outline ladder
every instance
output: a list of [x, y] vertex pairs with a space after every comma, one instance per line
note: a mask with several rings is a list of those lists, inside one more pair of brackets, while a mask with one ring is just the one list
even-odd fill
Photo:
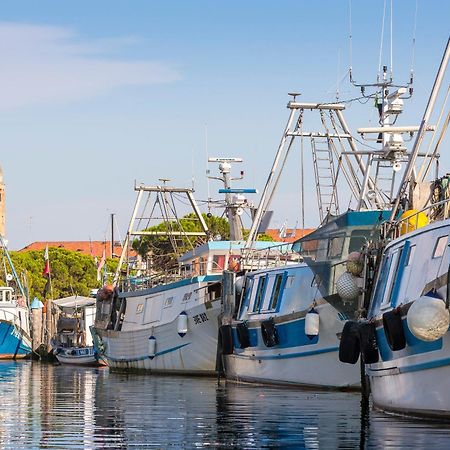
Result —
[[311, 137], [311, 145], [315, 178], [318, 205], [321, 223], [326, 218], [328, 214], [335, 215], [339, 215], [339, 207], [336, 189], [336, 176], [331, 145], [330, 138], [323, 138]]
[[390, 205], [393, 197], [395, 178], [396, 173], [393, 169], [391, 161], [383, 159], [378, 159], [376, 166], [375, 178], [374, 182], [382, 196], [384, 203], [384, 207]]

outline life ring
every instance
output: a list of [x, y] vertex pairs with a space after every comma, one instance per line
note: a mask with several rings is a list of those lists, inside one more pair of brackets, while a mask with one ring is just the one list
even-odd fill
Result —
[[234, 347], [233, 344], [233, 336], [232, 329], [231, 325], [222, 325], [219, 329], [219, 347], [223, 355], [229, 355], [233, 354]]
[[263, 341], [266, 347], [272, 347], [279, 344], [278, 332], [277, 331], [273, 318], [271, 318], [262, 322], [261, 323], [261, 332]]
[[373, 364], [379, 362], [379, 354], [376, 336], [375, 324], [370, 322], [359, 323], [360, 349], [364, 364]]
[[341, 337], [340, 341], [339, 350], [339, 360], [345, 363], [354, 364], [358, 361], [360, 352], [360, 346], [359, 323], [352, 321], [347, 321], [344, 326]]
[[406, 346], [406, 339], [404, 331], [403, 326], [401, 315], [401, 310], [397, 308], [393, 310], [383, 314], [383, 326], [387, 342], [392, 351], [396, 351], [404, 349]]
[[237, 324], [236, 328], [237, 336], [239, 343], [240, 348], [243, 349], [250, 347], [250, 340], [248, 327], [246, 322], [242, 322]]

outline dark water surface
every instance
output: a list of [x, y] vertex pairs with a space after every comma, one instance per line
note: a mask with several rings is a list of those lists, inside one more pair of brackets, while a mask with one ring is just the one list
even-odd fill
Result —
[[411, 449], [450, 448], [450, 424], [395, 418], [372, 410], [368, 412], [362, 411], [359, 393], [305, 391], [290, 389], [220, 383], [211, 378], [160, 377], [153, 376], [113, 374], [106, 369], [84, 369], [27, 362], [0, 362], [0, 448], [57, 448], [61, 449], [128, 448], [240, 448], [359, 449]]

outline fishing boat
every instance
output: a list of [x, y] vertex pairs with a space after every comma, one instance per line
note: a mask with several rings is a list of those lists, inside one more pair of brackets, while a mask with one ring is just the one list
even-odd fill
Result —
[[[380, 127], [358, 128], [358, 134], [380, 145], [379, 149], [372, 144], [361, 149], [361, 142], [352, 135], [343, 116], [345, 103], [309, 103], [296, 101], [297, 93], [289, 94], [294, 98], [288, 104], [289, 116], [244, 251], [244, 260], [249, 271], [242, 279], [225, 274], [227, 313], [223, 315], [221, 332], [226, 336], [222, 351], [227, 379], [243, 381], [301, 385], [328, 388], [365, 387], [364, 366], [373, 356], [370, 346], [362, 348], [361, 367], [346, 365], [358, 362], [361, 344], [370, 342], [370, 333], [358, 323], [367, 317], [367, 308], [378, 260], [371, 257], [364, 260], [366, 249], [377, 249], [381, 246], [380, 237], [386, 222], [392, 221], [393, 205], [399, 198], [396, 188], [400, 186], [399, 175], [411, 174], [409, 162], [414, 151], [408, 152], [404, 136], [422, 135], [435, 129], [430, 126], [396, 126], [397, 119], [403, 111], [404, 99], [411, 97], [413, 77], [405, 86], [397, 86], [384, 65], [375, 84], [356, 84], [350, 70], [350, 81], [361, 90], [361, 98], [374, 99], [379, 115]], [[297, 252], [303, 262], [295, 266], [274, 267], [269, 264], [252, 273], [252, 259], [264, 260], [250, 247], [261, 216], [268, 208], [295, 141], [301, 140], [301, 161], [306, 138], [310, 141], [313, 169], [301, 167], [300, 181], [313, 172], [316, 186], [320, 224], [316, 231], [294, 243], [289, 252]], [[306, 112], [318, 112], [323, 127], [321, 131], [305, 129]], [[416, 154], [428, 165], [436, 159], [428, 154]], [[346, 192], [350, 193], [350, 200], [341, 201]], [[351, 205], [342, 213], [341, 204]], [[300, 202], [304, 205], [304, 193]]]
[[[95, 337], [98, 351], [107, 361], [111, 370], [141, 370], [153, 373], [172, 373], [206, 375], [216, 373], [219, 318], [221, 311], [221, 281], [224, 268], [239, 270], [240, 250], [244, 244], [239, 218], [247, 202], [242, 195], [245, 190], [233, 191], [230, 185], [231, 162], [242, 161], [236, 158], [212, 158], [211, 162], [218, 162], [224, 187], [226, 213], [230, 227], [230, 241], [224, 241], [210, 232], [190, 189], [169, 187], [166, 180], [159, 186], [135, 186], [137, 198], [113, 285], [102, 288], [97, 297], [97, 311], [95, 325]], [[123, 263], [133, 241], [137, 237], [160, 237], [168, 240], [177, 259], [175, 267], [167, 268], [152, 254], [144, 268], [126, 265], [125, 273], [121, 274]], [[181, 198], [192, 207], [193, 213], [190, 220], [195, 219], [200, 225], [201, 231], [189, 231], [183, 228], [183, 220], [176, 211], [175, 202]], [[163, 221], [164, 227], [157, 230], [148, 226], [153, 217]], [[271, 243], [259, 242], [260, 248], [267, 247]], [[191, 250], [179, 252], [188, 245]]]
[[4, 261], [4, 267], [6, 268], [8, 263], [11, 273], [6, 273], [5, 277], [7, 286], [0, 286], [0, 359], [22, 359], [30, 356], [32, 352], [32, 347], [30, 333], [29, 316], [29, 312], [27, 296], [22, 284], [11, 259], [5, 241], [0, 234], [0, 240]]
[[[366, 368], [370, 383], [373, 402], [378, 409], [401, 414], [433, 416], [441, 418], [450, 416], [450, 343], [449, 320], [450, 284], [450, 234], [448, 174], [428, 182], [425, 178], [429, 170], [429, 164], [413, 170], [420, 151], [425, 129], [429, 127], [431, 115], [435, 106], [450, 56], [450, 44], [449, 40], [425, 111], [391, 216], [384, 232], [384, 244], [375, 256], [381, 261], [375, 282], [368, 313], [369, 323], [352, 325], [370, 329], [356, 344], [354, 336], [347, 336], [348, 343], [353, 346], [358, 345], [371, 355], [366, 360]], [[449, 122], [449, 113], [445, 116], [446, 98], [439, 117], [446, 117], [441, 127], [436, 130], [435, 146], [430, 156], [436, 158]]]
[[71, 296], [55, 300], [52, 303], [57, 306], [60, 311], [56, 326], [57, 330], [51, 341], [53, 353], [61, 364], [68, 364], [86, 366], [93, 366], [106, 365], [98, 355], [94, 348], [90, 328], [93, 324], [96, 310], [95, 305], [95, 298], [79, 296]]

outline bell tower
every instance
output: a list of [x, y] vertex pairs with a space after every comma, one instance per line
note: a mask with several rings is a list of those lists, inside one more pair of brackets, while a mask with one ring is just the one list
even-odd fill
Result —
[[5, 237], [6, 230], [5, 225], [6, 208], [5, 205], [5, 187], [2, 169], [0, 165], [0, 233], [2, 237]]

